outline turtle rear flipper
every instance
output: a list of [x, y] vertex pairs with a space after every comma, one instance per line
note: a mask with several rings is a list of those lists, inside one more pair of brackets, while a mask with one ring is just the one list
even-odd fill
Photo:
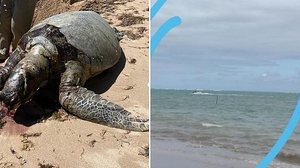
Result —
[[62, 106], [67, 110], [80, 118], [94, 122], [114, 127], [128, 130], [139, 131], [149, 131], [149, 125], [148, 120], [140, 119], [131, 115], [131, 113], [119, 106], [102, 98], [99, 94], [95, 94], [95, 93], [85, 88], [81, 87], [85, 82], [84, 73], [85, 72], [83, 66], [79, 62], [75, 61], [68, 61], [66, 65], [66, 70], [63, 74], [61, 79], [59, 95], [59, 100]]
[[120, 41], [123, 39], [124, 33], [125, 32], [120, 32], [118, 29], [114, 27], [115, 28], [113, 28], [116, 36], [119, 42]]

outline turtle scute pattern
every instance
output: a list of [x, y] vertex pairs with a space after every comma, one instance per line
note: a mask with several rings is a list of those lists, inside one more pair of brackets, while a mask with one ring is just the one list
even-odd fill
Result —
[[86, 120], [87, 120], [103, 124], [113, 127], [129, 130], [138, 131], [145, 131], [149, 130], [148, 121], [147, 119], [142, 119], [130, 115], [132, 114], [120, 106], [109, 101], [103, 98], [98, 94], [86, 89], [87, 88], [73, 86], [73, 88], [67, 88], [71, 90], [65, 92], [61, 92], [60, 97], [65, 100], [61, 100], [63, 106], [69, 111]]

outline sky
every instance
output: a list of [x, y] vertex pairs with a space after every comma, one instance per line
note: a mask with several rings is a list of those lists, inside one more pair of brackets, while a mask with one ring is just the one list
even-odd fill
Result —
[[159, 26], [173, 16], [179, 16], [183, 23], [169, 32], [156, 49], [151, 59], [151, 82], [152, 88], [197, 89], [235, 90], [254, 91], [300, 92], [300, 1], [296, 0], [250, 0], [168, 0], [161, 9], [152, 21], [151, 30], [153, 36]]

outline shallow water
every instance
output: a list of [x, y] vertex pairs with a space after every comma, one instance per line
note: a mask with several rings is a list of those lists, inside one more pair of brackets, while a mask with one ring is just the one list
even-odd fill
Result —
[[[213, 147], [244, 154], [263, 156], [267, 153], [285, 128], [298, 100], [299, 94], [293, 93], [246, 92], [228, 91], [209, 91], [205, 90], [194, 92], [190, 90], [160, 90], [152, 89], [152, 119], [152, 140], [176, 140], [196, 146]], [[298, 126], [293, 135], [278, 157], [279, 162], [284, 162], [296, 165], [300, 165], [300, 126]]]

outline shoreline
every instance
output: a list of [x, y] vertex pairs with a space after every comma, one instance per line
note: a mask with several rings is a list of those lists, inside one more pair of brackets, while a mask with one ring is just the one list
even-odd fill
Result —
[[[153, 168], [160, 167], [169, 168], [192, 167], [219, 168], [217, 167], [228, 168], [241, 168], [239, 167], [247, 168], [251, 168], [255, 167], [258, 162], [264, 157], [254, 155], [235, 152], [229, 150], [216, 147], [200, 146], [194, 146], [188, 143], [183, 142], [171, 139], [165, 140], [152, 138], [151, 145], [151, 165]], [[300, 166], [287, 163], [276, 160], [271, 163], [270, 167], [275, 168], [300, 168]]]

